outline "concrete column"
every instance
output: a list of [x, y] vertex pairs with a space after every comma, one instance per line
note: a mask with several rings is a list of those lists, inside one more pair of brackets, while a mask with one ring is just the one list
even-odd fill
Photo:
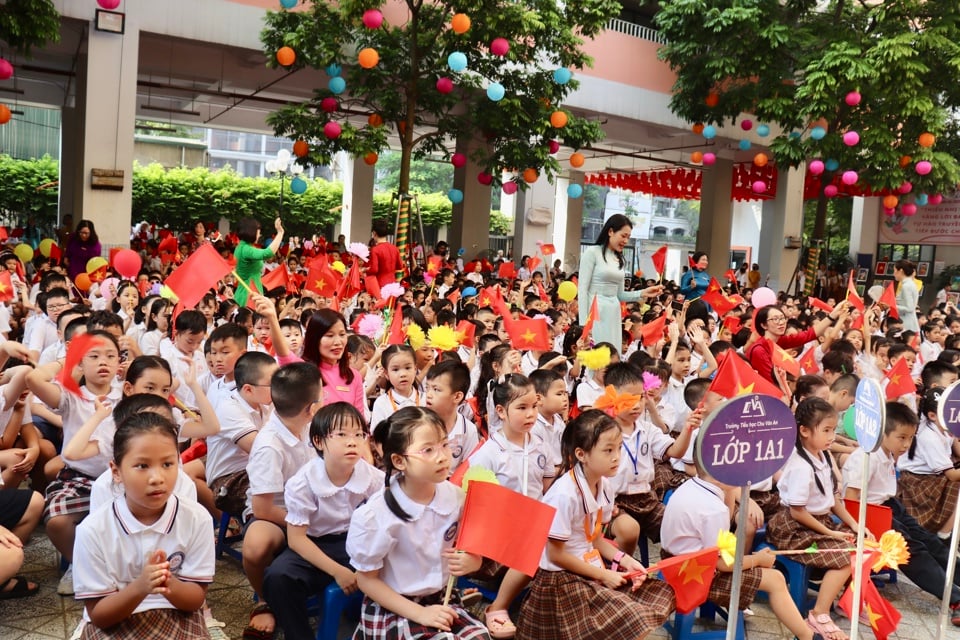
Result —
[[[80, 64], [82, 95], [78, 95], [78, 120], [82, 125], [81, 145], [78, 155], [81, 167], [74, 190], [79, 197], [74, 215], [75, 223], [84, 218], [94, 222], [104, 251], [113, 246], [128, 246], [131, 226], [132, 184], [139, 48], [139, 26], [134, 15], [127, 13], [124, 35], [88, 30], [86, 57]], [[121, 190], [92, 188], [91, 179], [93, 169], [120, 170], [124, 172]], [[69, 155], [62, 159], [68, 164]]]
[[729, 267], [730, 243], [732, 224], [732, 206], [731, 197], [732, 191], [733, 161], [728, 159], [718, 158], [714, 166], [704, 168], [701, 195], [701, 203], [700, 220], [695, 250], [706, 252], [709, 258], [709, 272], [719, 280]]
[[799, 238], [802, 234], [803, 212], [803, 197], [805, 166], [798, 169], [779, 170], [776, 198], [764, 201], [762, 207], [762, 217], [757, 261], [760, 266], [761, 272], [769, 274], [768, 287], [776, 291], [786, 290], [790, 284], [800, 256], [800, 249], [785, 248], [785, 237]]
[[454, 168], [454, 187], [461, 190], [464, 195], [463, 202], [453, 205], [451, 223], [447, 230], [447, 241], [454, 256], [461, 247], [465, 249], [464, 259], [467, 263], [480, 253], [489, 249], [491, 194], [491, 186], [481, 184], [476, 177], [485, 169], [475, 161], [472, 155], [484, 142], [472, 139], [461, 139], [457, 141], [456, 151], [467, 156], [467, 163], [462, 167]]
[[567, 196], [567, 187], [571, 184], [578, 184], [584, 187], [584, 173], [577, 171], [571, 171], [569, 178], [557, 178], [556, 189], [556, 207], [552, 237], [552, 241], [558, 252], [549, 258], [550, 266], [556, 258], [562, 260], [562, 268], [565, 273], [571, 273], [577, 270], [579, 265], [580, 249], [583, 221], [583, 197], [574, 199]]
[[[372, 215], [375, 172], [374, 167], [366, 164], [362, 158], [347, 158], [343, 163], [343, 189], [340, 232], [346, 236], [346, 242], [361, 242], [366, 243], [370, 238], [372, 223]], [[413, 237], [419, 242], [419, 228]]]
[[[60, 147], [58, 224], [64, 216], [79, 211], [82, 205], [82, 196], [84, 179], [81, 155], [84, 144], [83, 120], [79, 109], [75, 107], [64, 107], [61, 111], [61, 140]], [[78, 96], [83, 94], [83, 87], [78, 85]], [[74, 222], [79, 221], [79, 217], [74, 215]]]
[[[532, 256], [538, 252], [538, 243], [551, 243], [553, 238], [559, 191], [545, 176], [541, 176], [537, 181], [529, 185], [526, 191], [517, 194], [516, 201], [514, 243], [514, 259], [521, 259], [523, 255]], [[530, 220], [531, 215], [538, 220], [543, 219], [550, 220], [547, 224], [534, 224]], [[545, 217], [542, 212], [550, 212]], [[566, 198], [565, 190], [562, 197]]]
[[883, 215], [882, 208], [882, 199], [878, 197], [863, 198], [855, 197], [853, 201], [849, 249], [851, 258], [855, 260], [857, 253], [862, 253], [875, 255], [877, 250], [880, 219]]

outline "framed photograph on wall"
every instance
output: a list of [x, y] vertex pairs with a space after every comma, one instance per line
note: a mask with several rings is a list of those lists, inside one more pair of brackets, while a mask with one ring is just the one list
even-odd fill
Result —
[[927, 277], [929, 273], [929, 269], [930, 263], [925, 261], [917, 263], [917, 276], [921, 278]]
[[869, 269], [865, 268], [858, 268], [857, 272], [856, 281], [861, 283], [867, 281], [869, 274]]
[[938, 275], [944, 270], [945, 266], [945, 261], [941, 260], [936, 260], [938, 261], [934, 261], [934, 275]]
[[887, 263], [881, 261], [876, 264], [875, 275], [882, 276], [886, 274], [886, 269]]
[[960, 306], [960, 292], [948, 292], [947, 295], [947, 301], [951, 303], [956, 306]]

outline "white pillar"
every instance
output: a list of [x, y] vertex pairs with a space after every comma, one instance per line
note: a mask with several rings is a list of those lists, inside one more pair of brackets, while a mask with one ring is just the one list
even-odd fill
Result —
[[453, 254], [457, 254], [460, 248], [465, 249], [464, 262], [472, 260], [480, 253], [489, 249], [491, 196], [491, 186], [481, 184], [477, 178], [483, 167], [477, 164], [472, 156], [478, 145], [484, 144], [482, 140], [461, 139], [457, 141], [456, 151], [467, 156], [467, 163], [462, 167], [454, 169], [454, 187], [462, 191], [465, 197], [461, 203], [453, 205], [451, 223], [447, 230], [447, 241]]
[[[538, 244], [548, 243], [552, 242], [555, 225], [554, 219], [557, 207], [558, 189], [543, 175], [537, 181], [529, 185], [525, 192], [517, 194], [516, 199], [514, 244], [514, 259], [520, 259], [524, 255], [533, 256], [538, 253]], [[567, 197], [565, 191], [562, 196]]]
[[[347, 157], [343, 163], [343, 188], [340, 233], [346, 236], [347, 243], [354, 242], [361, 242], [366, 243], [370, 238], [372, 223], [372, 215], [375, 172], [374, 167], [366, 164], [362, 158], [351, 158]], [[419, 229], [415, 237], [419, 240]]]
[[803, 194], [805, 174], [805, 166], [798, 169], [780, 170], [778, 175], [777, 194], [775, 199], [763, 201], [758, 258], [761, 272], [769, 274], [769, 280], [767, 286], [775, 291], [785, 290], [789, 286], [800, 257], [800, 249], [785, 248], [785, 239], [789, 237], [798, 238], [802, 236], [803, 209]]
[[701, 204], [700, 219], [696, 245], [696, 249], [707, 253], [710, 263], [709, 272], [719, 280], [729, 267], [730, 255], [730, 242], [732, 223], [732, 204], [731, 200], [732, 190], [733, 160], [718, 158], [713, 166], [704, 168], [701, 195]]
[[565, 273], [571, 273], [579, 269], [580, 245], [582, 234], [583, 205], [584, 197], [574, 199], [567, 196], [567, 189], [570, 184], [578, 184], [584, 188], [584, 173], [577, 171], [571, 171], [569, 178], [557, 178], [556, 187], [556, 208], [552, 233], [552, 242], [556, 248], [556, 254], [547, 260], [552, 268], [553, 261], [558, 259], [562, 261], [562, 268]]
[[878, 197], [863, 198], [855, 197], [853, 201], [849, 249], [851, 258], [855, 261], [857, 253], [861, 253], [874, 255], [877, 249], [880, 219], [882, 215], [882, 198]]

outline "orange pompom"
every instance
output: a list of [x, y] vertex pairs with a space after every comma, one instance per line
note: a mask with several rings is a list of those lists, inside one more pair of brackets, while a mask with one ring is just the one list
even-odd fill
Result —
[[575, 152], [569, 157], [569, 162], [572, 167], [577, 168], [582, 167], [585, 161], [585, 157], [580, 152]]
[[293, 151], [294, 155], [301, 158], [307, 156], [309, 153], [309, 146], [307, 142], [303, 140], [296, 140], [293, 146]]
[[289, 66], [295, 63], [296, 57], [296, 52], [290, 46], [284, 46], [279, 49], [276, 54], [276, 58], [279, 64], [283, 66]]

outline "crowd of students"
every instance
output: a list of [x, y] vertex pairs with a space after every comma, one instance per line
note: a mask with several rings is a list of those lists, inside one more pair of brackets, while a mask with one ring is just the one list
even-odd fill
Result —
[[[39, 586], [17, 576], [29, 534], [43, 519], [46, 535], [70, 566], [57, 589], [84, 602], [81, 638], [167, 638], [224, 637], [205, 600], [214, 572], [214, 527], [227, 512], [231, 529], [242, 534], [243, 570], [258, 598], [243, 638], [269, 640], [280, 628], [289, 640], [313, 638], [306, 599], [335, 582], [344, 592], [365, 594], [355, 638], [643, 638], [676, 609], [674, 592], [633, 557], [642, 535], [660, 546], [663, 558], [714, 546], [719, 532], [741, 527], [749, 538], [765, 524], [767, 541], [779, 549], [847, 548], [857, 526], [842, 497], [888, 505], [912, 555], [903, 573], [936, 598], [942, 591], [960, 472], [953, 467], [960, 448], [937, 416], [938, 395], [959, 376], [960, 311], [948, 303], [919, 315], [920, 335], [903, 329], [886, 305], [788, 296], [756, 311], [750, 289], [722, 316], [698, 299], [675, 304], [676, 286], [622, 305], [622, 346], [594, 341], [576, 321], [579, 302], [558, 297], [566, 275], [523, 267], [522, 278], [502, 278], [485, 260], [462, 266], [440, 249], [430, 260], [435, 272], [406, 274], [396, 304], [385, 305], [363, 292], [342, 300], [283, 289], [252, 294], [238, 306], [229, 276], [193, 309], [178, 310], [159, 287], [176, 262], [156, 255], [162, 240], [147, 229], [134, 241], [148, 265], [134, 282], [109, 278], [83, 296], [58, 266], [40, 258], [26, 269], [12, 253], [0, 256], [20, 295], [0, 308], [3, 431], [0, 452], [0, 599], [31, 595]], [[740, 359], [782, 392], [797, 417], [796, 450], [782, 470], [746, 496], [708, 476], [693, 449], [701, 422], [726, 396], [710, 383], [726, 358]], [[453, 548], [462, 509], [462, 487], [447, 480], [463, 465], [489, 470], [502, 485], [557, 509], [535, 577]], [[823, 572], [817, 600], [805, 619], [797, 608], [769, 549], [746, 554], [738, 609], [746, 609], [761, 589], [781, 622], [800, 640], [847, 638], [832, 620], [832, 606], [852, 575], [848, 553], [803, 554], [794, 558]], [[916, 383], [887, 404], [886, 429], [878, 452], [863, 454], [847, 428], [858, 378], [871, 376], [885, 385], [902, 359]], [[347, 248], [336, 244], [276, 240], [284, 231], [278, 221], [273, 242], [255, 253], [269, 271], [281, 260], [292, 275], [305, 274], [313, 260], [336, 263]], [[509, 325], [524, 317], [544, 319], [552, 349], [517, 350]], [[494, 584], [496, 598], [483, 610], [472, 591], [444, 596], [451, 574]], [[732, 565], [720, 560], [708, 599], [730, 609]], [[416, 337], [441, 326], [474, 338], [445, 348]], [[204, 241], [231, 248], [200, 225], [176, 246], [181, 259]], [[395, 341], [388, 323], [365, 323], [364, 315], [402, 316], [403, 340]], [[785, 372], [773, 354], [780, 349], [805, 365], [801, 376]], [[960, 573], [953, 579], [952, 621], [960, 626]], [[253, 257], [259, 226], [244, 230], [245, 254]], [[749, 499], [748, 522], [735, 522], [736, 504]], [[859, 482], [864, 454], [870, 462], [869, 484]], [[518, 514], [516, 536], [524, 535], [522, 514]]]

